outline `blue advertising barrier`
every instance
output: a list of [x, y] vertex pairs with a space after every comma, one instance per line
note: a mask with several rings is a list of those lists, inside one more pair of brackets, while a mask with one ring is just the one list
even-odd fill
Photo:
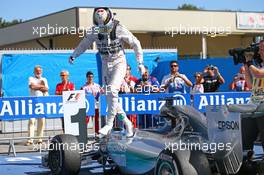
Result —
[[[179, 94], [159, 93], [155, 93], [151, 94], [123, 94], [119, 96], [119, 100], [123, 107], [124, 111], [128, 114], [159, 114], [160, 109], [165, 103], [165, 101], [161, 98], [168, 97], [177, 97], [177, 98], [174, 102], [175, 105], [190, 105], [191, 102], [189, 94]], [[100, 111], [101, 115], [106, 115], [107, 111], [106, 96], [105, 97], [104, 95], [100, 97]]]
[[[62, 98], [61, 96], [47, 96], [45, 97], [22, 97], [0, 98], [0, 120], [13, 120], [45, 117], [46, 118], [54, 118], [63, 117]], [[124, 94], [120, 95], [119, 100], [127, 114], [159, 114], [160, 109], [166, 103], [162, 99], [166, 97], [177, 97], [174, 102], [174, 105], [191, 105], [190, 94], [179, 94], [159, 93], [154, 94]], [[224, 93], [217, 93], [195, 94], [193, 96], [193, 104], [194, 108], [202, 112], [205, 112], [205, 107], [208, 105], [214, 105], [237, 104], [244, 104], [248, 102], [251, 92], [226, 92]], [[86, 97], [86, 105], [87, 107], [86, 112], [87, 116], [95, 116], [95, 98], [91, 95], [86, 96]], [[100, 115], [107, 115], [107, 109], [106, 96], [102, 95], [100, 98]]]
[[249, 100], [249, 98], [251, 94], [250, 92], [227, 92], [223, 93], [209, 93], [199, 94], [195, 94], [193, 100], [193, 104], [194, 108], [202, 112], [205, 112], [205, 107], [208, 105], [216, 105], [241, 104], [246, 104]]
[[[16, 120], [20, 119], [39, 118], [45, 117], [46, 118], [54, 118], [63, 117], [63, 109], [62, 96], [46, 96], [44, 97], [20, 97], [4, 98], [0, 98], [0, 119], [3, 120]], [[92, 117], [95, 113], [95, 104], [94, 106], [95, 101], [93, 96], [91, 95], [87, 95], [86, 98], [86, 114]]]

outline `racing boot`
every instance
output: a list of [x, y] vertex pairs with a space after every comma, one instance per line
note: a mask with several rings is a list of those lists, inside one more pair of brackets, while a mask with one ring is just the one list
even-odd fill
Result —
[[107, 121], [105, 126], [99, 130], [99, 134], [103, 135], [104, 136], [108, 135], [112, 129], [113, 127], [114, 117], [112, 116], [108, 116]]
[[113, 127], [109, 125], [105, 125], [104, 127], [99, 130], [99, 134], [102, 134], [104, 136], [108, 135], [109, 131], [110, 132], [112, 128]]

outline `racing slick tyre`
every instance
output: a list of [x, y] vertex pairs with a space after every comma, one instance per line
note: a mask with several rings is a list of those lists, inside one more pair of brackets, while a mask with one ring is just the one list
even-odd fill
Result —
[[209, 162], [206, 155], [201, 151], [191, 151], [191, 153], [190, 160], [189, 160], [191, 164], [195, 169], [198, 175], [210, 175], [212, 174]]
[[198, 174], [194, 168], [190, 163], [189, 161], [190, 155], [190, 151], [175, 151], [173, 152], [169, 149], [164, 149], [159, 155], [157, 159], [156, 164], [154, 171], [154, 175], [168, 175], [166, 174], [175, 175], [196, 175]]
[[75, 175], [79, 173], [81, 165], [81, 156], [79, 152], [78, 141], [76, 137], [72, 135], [66, 134], [61, 134], [63, 135], [58, 135], [53, 138], [49, 147], [48, 165], [53, 175]]

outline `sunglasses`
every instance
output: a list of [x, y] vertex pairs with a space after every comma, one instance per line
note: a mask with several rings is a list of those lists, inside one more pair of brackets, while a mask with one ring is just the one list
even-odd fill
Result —
[[171, 67], [178, 67], [178, 65], [171, 65]]
[[59, 76], [68, 76], [66, 74], [62, 74]]

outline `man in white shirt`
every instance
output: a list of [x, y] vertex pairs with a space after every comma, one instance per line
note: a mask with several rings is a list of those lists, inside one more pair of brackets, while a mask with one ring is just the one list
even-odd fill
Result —
[[[38, 65], [34, 67], [34, 76], [30, 77], [29, 78], [29, 87], [30, 95], [33, 96], [47, 96], [48, 94], [48, 83], [46, 78], [42, 77], [42, 70], [41, 66]], [[30, 138], [27, 142], [26, 145], [28, 146], [33, 144], [33, 140], [32, 137], [34, 137], [35, 127], [35, 123], [36, 119], [35, 118], [31, 118], [29, 121], [28, 128], [28, 133]], [[45, 124], [45, 118], [38, 118], [37, 136], [39, 137], [43, 137], [44, 128]], [[42, 139], [40, 138], [39, 138], [37, 143], [40, 144], [42, 143]]]

